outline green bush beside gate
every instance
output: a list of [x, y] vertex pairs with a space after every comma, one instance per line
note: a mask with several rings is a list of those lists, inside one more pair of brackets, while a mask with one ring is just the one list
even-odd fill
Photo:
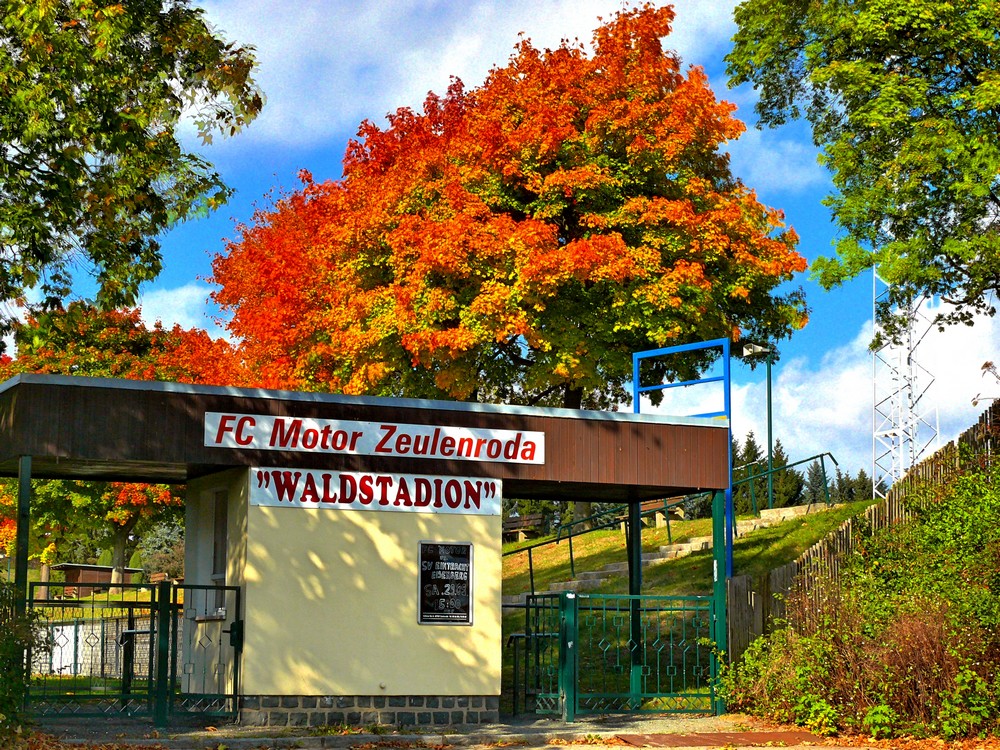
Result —
[[29, 677], [24, 662], [25, 649], [42, 647], [42, 638], [33, 621], [33, 617], [20, 611], [18, 605], [24, 600], [12, 583], [0, 583], [0, 746], [9, 747], [13, 738], [20, 733], [23, 717], [24, 703]]
[[729, 708], [794, 722], [825, 733], [846, 729], [884, 738], [902, 734], [939, 735], [947, 739], [1000, 732], [1000, 463], [995, 468], [971, 470], [945, 490], [931, 489], [907, 497], [916, 516], [913, 520], [857, 539], [839, 586], [831, 584], [805, 598], [788, 600], [789, 626], [757, 641], [725, 675], [723, 689]]

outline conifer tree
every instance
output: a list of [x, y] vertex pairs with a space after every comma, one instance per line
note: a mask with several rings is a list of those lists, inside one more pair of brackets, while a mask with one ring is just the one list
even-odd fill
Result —
[[[786, 507], [800, 504], [802, 497], [804, 482], [803, 474], [794, 468], [786, 468], [775, 472], [773, 480], [774, 507]], [[787, 467], [788, 457], [780, 439], [775, 439], [772, 464], [776, 468]]]

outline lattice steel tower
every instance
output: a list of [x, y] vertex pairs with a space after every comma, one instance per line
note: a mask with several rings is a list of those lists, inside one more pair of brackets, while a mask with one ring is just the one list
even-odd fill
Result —
[[[929, 418], [929, 406], [925, 397], [934, 381], [932, 373], [917, 360], [916, 350], [934, 324], [923, 310], [925, 299], [910, 301], [906, 310], [895, 309], [905, 313], [909, 323], [898, 344], [886, 343], [873, 352], [873, 495], [883, 497], [894, 482], [902, 478], [908, 469], [919, 461], [925, 452], [937, 439], [936, 421]], [[881, 279], [876, 268], [873, 274], [873, 309], [876, 314], [880, 305], [888, 301], [890, 286]], [[879, 332], [877, 316], [873, 314], [876, 325], [875, 333]]]

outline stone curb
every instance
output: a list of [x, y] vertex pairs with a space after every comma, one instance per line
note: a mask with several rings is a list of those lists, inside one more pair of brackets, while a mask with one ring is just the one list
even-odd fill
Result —
[[397, 733], [275, 737], [271, 736], [237, 737], [200, 733], [196, 736], [167, 738], [135, 738], [119, 737], [109, 740], [61, 738], [60, 741], [68, 745], [105, 744], [121, 744], [139, 747], [160, 748], [167, 750], [216, 750], [224, 747], [228, 750], [290, 749], [313, 750], [319, 748], [348, 748], [360, 745], [391, 745], [397, 748], [404, 745], [436, 747], [444, 745], [463, 747], [503, 744], [531, 746], [544, 746], [550, 739], [565, 742], [578, 741], [593, 737], [612, 738], [621, 732], [552, 731], [544, 732], [425, 734], [401, 734]]

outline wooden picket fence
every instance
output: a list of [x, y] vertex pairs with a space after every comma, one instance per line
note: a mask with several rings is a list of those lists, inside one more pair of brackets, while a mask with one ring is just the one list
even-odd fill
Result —
[[[977, 424], [912, 468], [903, 479], [893, 485], [884, 501], [868, 508], [863, 514], [846, 521], [835, 531], [806, 551], [796, 560], [771, 572], [767, 578], [755, 583], [749, 575], [731, 578], [728, 585], [729, 657], [736, 660], [755, 638], [766, 633], [787, 616], [785, 601], [790, 595], [808, 601], [808, 606], [796, 609], [808, 616], [822, 614], [825, 600], [839, 589], [841, 568], [845, 559], [852, 553], [859, 533], [885, 529], [912, 516], [907, 498], [918, 494], [923, 498], [933, 497], [971, 466], [987, 466], [993, 461], [1000, 438], [1000, 403], [995, 403], [980, 416]], [[811, 622], [796, 622], [797, 626], [810, 628]]]

